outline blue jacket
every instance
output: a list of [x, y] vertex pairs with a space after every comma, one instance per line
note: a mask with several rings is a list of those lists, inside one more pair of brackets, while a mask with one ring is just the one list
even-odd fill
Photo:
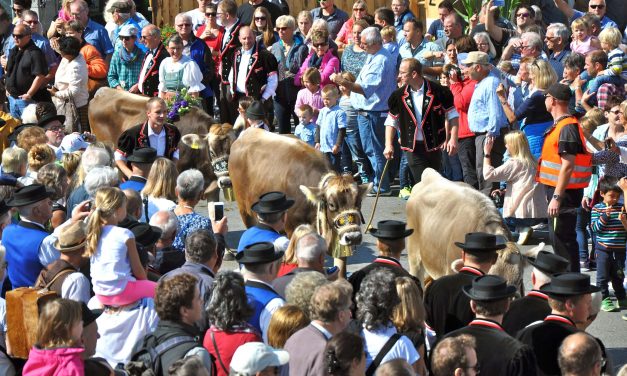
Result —
[[259, 242], [269, 242], [274, 243], [275, 240], [282, 236], [282, 235], [271, 228], [262, 224], [258, 224], [246, 230], [241, 236], [237, 251], [238, 253], [242, 251], [245, 247], [251, 244]]
[[260, 318], [262, 311], [270, 301], [276, 298], [283, 298], [270, 287], [264, 284], [249, 280], [246, 283], [245, 289], [248, 297], [249, 304], [254, 307], [254, 313], [248, 321], [254, 327], [261, 333]]
[[[211, 52], [204, 41], [196, 37], [190, 46], [190, 58], [196, 62], [203, 76], [202, 82], [205, 87], [201, 93], [202, 98], [214, 96], [214, 94], [210, 87], [210, 82], [213, 77], [214, 67], [208, 65], [213, 63], [213, 60], [211, 56]], [[208, 53], [208, 57], [206, 60], [207, 55]]]
[[3, 244], [6, 249], [6, 258], [9, 278], [13, 288], [33, 286], [39, 274], [44, 267], [39, 260], [39, 249], [44, 239], [48, 234], [45, 230], [32, 223], [21, 221], [17, 224], [11, 224], [3, 231]]

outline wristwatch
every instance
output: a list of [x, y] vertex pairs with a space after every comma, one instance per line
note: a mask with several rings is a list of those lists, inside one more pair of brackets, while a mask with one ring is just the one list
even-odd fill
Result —
[[553, 199], [557, 201], [560, 202], [561, 198], [562, 197], [558, 194], [553, 194], [552, 196], [552, 200]]

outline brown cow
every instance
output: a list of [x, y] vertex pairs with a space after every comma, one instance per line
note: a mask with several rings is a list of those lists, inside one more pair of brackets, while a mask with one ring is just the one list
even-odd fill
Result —
[[[522, 275], [524, 260], [516, 243], [511, 241], [511, 234], [494, 204], [488, 197], [465, 183], [451, 182], [434, 170], [429, 168], [424, 171], [421, 182], [414, 186], [407, 204], [407, 217], [408, 227], [415, 230], [408, 240], [408, 257], [411, 274], [417, 277], [423, 282], [429, 278], [436, 279], [453, 272], [449, 265], [461, 257], [461, 251], [453, 242], [463, 242], [466, 232], [485, 232], [503, 236], [508, 239], [507, 248], [499, 252], [497, 263], [491, 268], [490, 273], [500, 275], [511, 284], [522, 287]], [[525, 256], [534, 256], [544, 246], [541, 245], [525, 252]]]
[[371, 188], [371, 184], [359, 185], [353, 181], [351, 176], [340, 176], [332, 172], [331, 168], [325, 156], [307, 144], [295, 138], [278, 135], [258, 129], [248, 129], [233, 143], [229, 160], [229, 172], [241, 217], [247, 228], [256, 224], [256, 218], [251, 209], [252, 204], [264, 193], [271, 191], [281, 191], [296, 201], [287, 215], [286, 232], [289, 237], [297, 225], [305, 223], [317, 225], [318, 230], [325, 238], [329, 245], [338, 243], [351, 246], [360, 244], [362, 237], [360, 222], [362, 218], [360, 211], [362, 197]]
[[[92, 130], [99, 141], [110, 141], [116, 144], [121, 133], [125, 130], [146, 121], [146, 113], [145, 106], [149, 98], [119, 90], [104, 87], [98, 90], [89, 104], [89, 119]], [[181, 117], [175, 124], [179, 129], [182, 135], [193, 133], [203, 136], [207, 134], [210, 126], [213, 122], [212, 118], [199, 108], [192, 108], [190, 112]]]

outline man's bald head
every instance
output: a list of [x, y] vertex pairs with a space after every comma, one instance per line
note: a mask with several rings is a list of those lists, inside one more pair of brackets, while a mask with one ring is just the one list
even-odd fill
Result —
[[558, 360], [559, 366], [564, 376], [585, 376], [600, 375], [602, 360], [602, 351], [596, 339], [584, 332], [579, 332], [566, 337], [563, 341], [559, 349]]
[[20, 34], [21, 35], [31, 35], [32, 32], [30, 27], [24, 24], [19, 24], [14, 27], [14, 35]]
[[255, 35], [252, 29], [248, 26], [244, 26], [240, 28], [239, 34], [239, 38], [240, 42], [242, 45], [242, 49], [243, 51], [247, 51], [253, 48], [256, 41]]
[[13, 38], [15, 42], [17, 47], [21, 50], [30, 42], [31, 38], [31, 34], [32, 32], [30, 27], [24, 24], [19, 24], [14, 27], [13, 33]]

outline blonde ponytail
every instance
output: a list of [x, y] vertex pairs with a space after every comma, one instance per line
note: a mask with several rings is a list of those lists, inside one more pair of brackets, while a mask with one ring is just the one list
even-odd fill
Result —
[[87, 231], [88, 231], [86, 239], [87, 243], [85, 251], [86, 256], [91, 257], [96, 253], [99, 241], [102, 234], [102, 229], [104, 224], [107, 219], [114, 215], [119, 208], [126, 204], [126, 197], [122, 191], [118, 188], [105, 187], [100, 189], [96, 192], [94, 202], [95, 208], [94, 212], [90, 214], [87, 227]]

